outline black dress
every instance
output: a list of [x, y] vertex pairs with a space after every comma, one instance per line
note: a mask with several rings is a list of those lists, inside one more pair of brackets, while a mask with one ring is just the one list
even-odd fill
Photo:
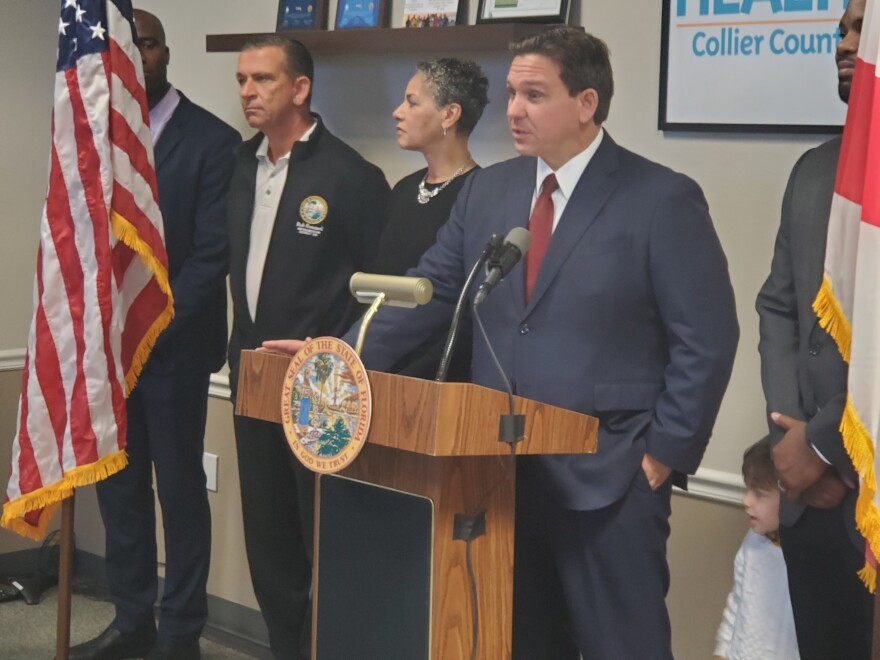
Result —
[[[426, 174], [427, 167], [403, 178], [394, 187], [391, 194], [389, 217], [381, 238], [376, 258], [371, 269], [372, 272], [391, 275], [404, 275], [409, 268], [416, 266], [422, 254], [435, 243], [437, 232], [448, 219], [455, 201], [466, 179], [475, 168], [451, 181], [448, 186], [425, 204], [420, 204], [417, 199], [419, 183]], [[391, 371], [399, 374], [429, 379], [434, 379], [448, 331], [429, 337], [417, 350], [400, 359]], [[468, 315], [462, 319], [456, 347], [451, 360], [447, 380], [460, 382], [469, 380], [471, 356], [472, 328]], [[434, 189], [436, 185], [429, 185], [428, 189]]]

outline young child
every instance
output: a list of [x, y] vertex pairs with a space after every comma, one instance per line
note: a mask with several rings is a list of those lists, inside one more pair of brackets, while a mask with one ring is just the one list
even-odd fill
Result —
[[730, 593], [716, 637], [715, 659], [732, 660], [799, 660], [793, 616], [789, 596], [786, 568], [778, 539], [780, 494], [772, 462], [770, 442], [768, 436], [753, 445], [744, 453], [742, 469], [746, 490], [742, 499], [751, 529], [747, 534], [735, 557], [734, 585]]

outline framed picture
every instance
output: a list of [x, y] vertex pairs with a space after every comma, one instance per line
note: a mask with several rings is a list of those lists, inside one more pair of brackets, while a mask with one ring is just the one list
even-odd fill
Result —
[[403, 27], [408, 28], [427, 28], [454, 26], [458, 23], [459, 0], [405, 0], [404, 7]]
[[335, 29], [368, 28], [384, 27], [386, 14], [386, 0], [338, 0]]
[[570, 0], [479, 0], [476, 23], [500, 23], [517, 22], [540, 23], [567, 23], [570, 9]]
[[327, 17], [327, 0], [279, 0], [276, 31], [311, 29], [325, 29]]
[[718, 3], [663, 0], [658, 129], [670, 131], [685, 131], [807, 133], [832, 133], [841, 131], [846, 115], [846, 105], [838, 99], [835, 51], [840, 38], [838, 28], [841, 11], [839, 3], [790, 2]]

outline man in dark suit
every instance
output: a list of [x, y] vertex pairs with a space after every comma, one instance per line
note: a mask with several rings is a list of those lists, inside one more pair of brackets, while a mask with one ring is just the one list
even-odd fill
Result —
[[[202, 459], [210, 373], [223, 367], [226, 338], [226, 302], [225, 279], [228, 267], [224, 199], [240, 136], [234, 129], [187, 99], [167, 81], [170, 54], [161, 22], [152, 13], [133, 11], [145, 77], [159, 193], [175, 313], [173, 321], [160, 336], [127, 404], [128, 428], [127, 439], [128, 467], [96, 485], [99, 503], [106, 531], [106, 572], [116, 611], [113, 623], [98, 637], [71, 649], [71, 659], [140, 657], [186, 659], [199, 657], [199, 638], [207, 619], [206, 585], [210, 561], [211, 524]], [[165, 580], [157, 638], [153, 610], [157, 595], [156, 526], [152, 474], [154, 466], [165, 533]]]
[[[786, 191], [770, 274], [758, 296], [762, 377], [769, 415], [773, 456], [783, 494], [780, 509], [780, 538], [784, 554], [801, 658], [869, 658], [871, 647], [872, 598], [856, 574], [864, 563], [865, 542], [856, 530], [854, 514], [859, 481], [845, 449], [839, 428], [847, 395], [847, 367], [830, 335], [820, 326], [812, 306], [823, 279], [826, 240], [841, 140], [836, 138], [804, 154], [793, 168]], [[843, 101], [848, 102], [866, 0], [851, 0], [840, 23], [840, 40], [836, 52], [839, 74], [838, 92]]]
[[[229, 191], [230, 282], [234, 316], [229, 349], [230, 378], [233, 395], [237, 391], [240, 350], [256, 348], [268, 337], [341, 335], [358, 315], [358, 305], [347, 289], [350, 276], [373, 260], [383, 228], [390, 190], [382, 172], [329, 132], [318, 115], [310, 112], [313, 71], [312, 57], [302, 43], [270, 35], [252, 40], [242, 46], [236, 74], [243, 111], [250, 126], [261, 131], [241, 147]], [[314, 486], [313, 475], [293, 457], [280, 425], [234, 416], [239, 466], [246, 547], [254, 590], [268, 628], [271, 647], [275, 657], [286, 660], [309, 656], [310, 598]]]
[[[449, 220], [412, 274], [432, 279], [434, 300], [415, 310], [380, 309], [367, 335], [363, 355], [368, 368], [386, 369], [431, 331], [446, 324], [467, 274], [492, 234], [506, 235], [512, 227], [528, 225], [533, 236], [525, 267], [516, 266], [480, 307], [480, 315], [506, 375], [519, 395], [596, 416], [601, 420], [596, 455], [518, 458], [516, 479], [517, 501], [514, 591], [513, 657], [522, 660], [671, 658], [670, 626], [664, 600], [668, 585], [666, 546], [672, 477], [694, 472], [699, 464], [729, 378], [738, 335], [733, 296], [724, 257], [700, 189], [693, 181], [619, 147], [601, 127], [608, 113], [613, 86], [608, 50], [602, 41], [575, 28], [559, 27], [515, 42], [508, 78], [508, 120], [520, 157], [474, 173], [464, 185]], [[503, 383], [484, 344], [475, 339], [472, 370], [474, 382], [501, 390]], [[528, 259], [546, 243], [543, 261]], [[296, 349], [296, 342], [280, 342], [285, 349]]]

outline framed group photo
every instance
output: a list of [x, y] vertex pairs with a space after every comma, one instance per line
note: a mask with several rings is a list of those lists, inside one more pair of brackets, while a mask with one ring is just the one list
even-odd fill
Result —
[[476, 20], [477, 24], [486, 23], [502, 23], [517, 22], [540, 23], [568, 23], [570, 7], [570, 0], [479, 0], [479, 6]]
[[325, 29], [327, 24], [327, 0], [279, 0], [276, 31], [314, 29]]
[[403, 22], [403, 28], [430, 28], [455, 26], [459, 21], [459, 0], [405, 0]]

